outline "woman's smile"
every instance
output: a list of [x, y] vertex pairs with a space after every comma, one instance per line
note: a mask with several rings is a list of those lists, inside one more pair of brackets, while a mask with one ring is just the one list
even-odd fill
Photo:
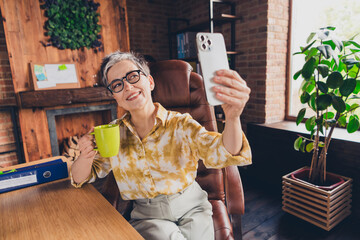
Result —
[[129, 95], [126, 99], [128, 101], [132, 101], [138, 98], [138, 97], [141, 93], [141, 91], [137, 91], [139, 92], [135, 92]]

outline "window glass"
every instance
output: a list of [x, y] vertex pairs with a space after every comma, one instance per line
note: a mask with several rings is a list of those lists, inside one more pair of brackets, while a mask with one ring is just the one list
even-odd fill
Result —
[[[336, 27], [335, 33], [340, 40], [346, 40], [360, 33], [360, 0], [292, 0], [291, 27], [290, 60], [289, 99], [288, 110], [289, 116], [293, 116], [296, 117], [300, 109], [304, 107], [300, 102], [299, 97], [299, 90], [301, 83], [301, 79], [293, 80], [293, 75], [302, 68], [304, 61], [304, 55], [293, 55], [293, 53], [300, 51], [300, 46], [306, 46], [306, 40], [310, 33], [317, 31], [320, 27], [332, 26]], [[359, 41], [359, 34], [354, 40]]]

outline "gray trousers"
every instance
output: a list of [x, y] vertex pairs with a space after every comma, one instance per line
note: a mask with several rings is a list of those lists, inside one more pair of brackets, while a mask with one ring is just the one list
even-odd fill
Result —
[[212, 207], [208, 200], [208, 196], [206, 192], [202, 190], [198, 183], [194, 182], [181, 192], [171, 195], [160, 195], [152, 199], [139, 199], [134, 201], [134, 208], [131, 214], [130, 224], [147, 240], [180, 240], [184, 239], [191, 240], [214, 240], [214, 230], [212, 216]]

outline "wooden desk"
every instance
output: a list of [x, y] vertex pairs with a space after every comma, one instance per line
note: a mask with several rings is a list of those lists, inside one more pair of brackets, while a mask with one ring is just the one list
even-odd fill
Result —
[[77, 240], [82, 239], [106, 240], [111, 239], [128, 239], [130, 240], [143, 239], [140, 235], [93, 186], [89, 184], [85, 184], [81, 189], [77, 189], [70, 185], [70, 179], [63, 179], [52, 182], [0, 194], [0, 239], [60, 239], [58, 240], [71, 239]]

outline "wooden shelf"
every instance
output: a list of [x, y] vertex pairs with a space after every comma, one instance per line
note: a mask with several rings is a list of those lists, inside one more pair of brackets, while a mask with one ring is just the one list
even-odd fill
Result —
[[82, 103], [89, 103], [106, 101], [110, 101], [114, 100], [114, 99], [110, 92], [104, 87], [90, 87], [88, 88], [66, 89], [45, 90], [41, 91], [33, 91], [19, 92], [18, 94], [20, 102], [19, 103], [20, 107], [24, 108], [41, 107], [53, 107], [61, 105], [68, 105]]

